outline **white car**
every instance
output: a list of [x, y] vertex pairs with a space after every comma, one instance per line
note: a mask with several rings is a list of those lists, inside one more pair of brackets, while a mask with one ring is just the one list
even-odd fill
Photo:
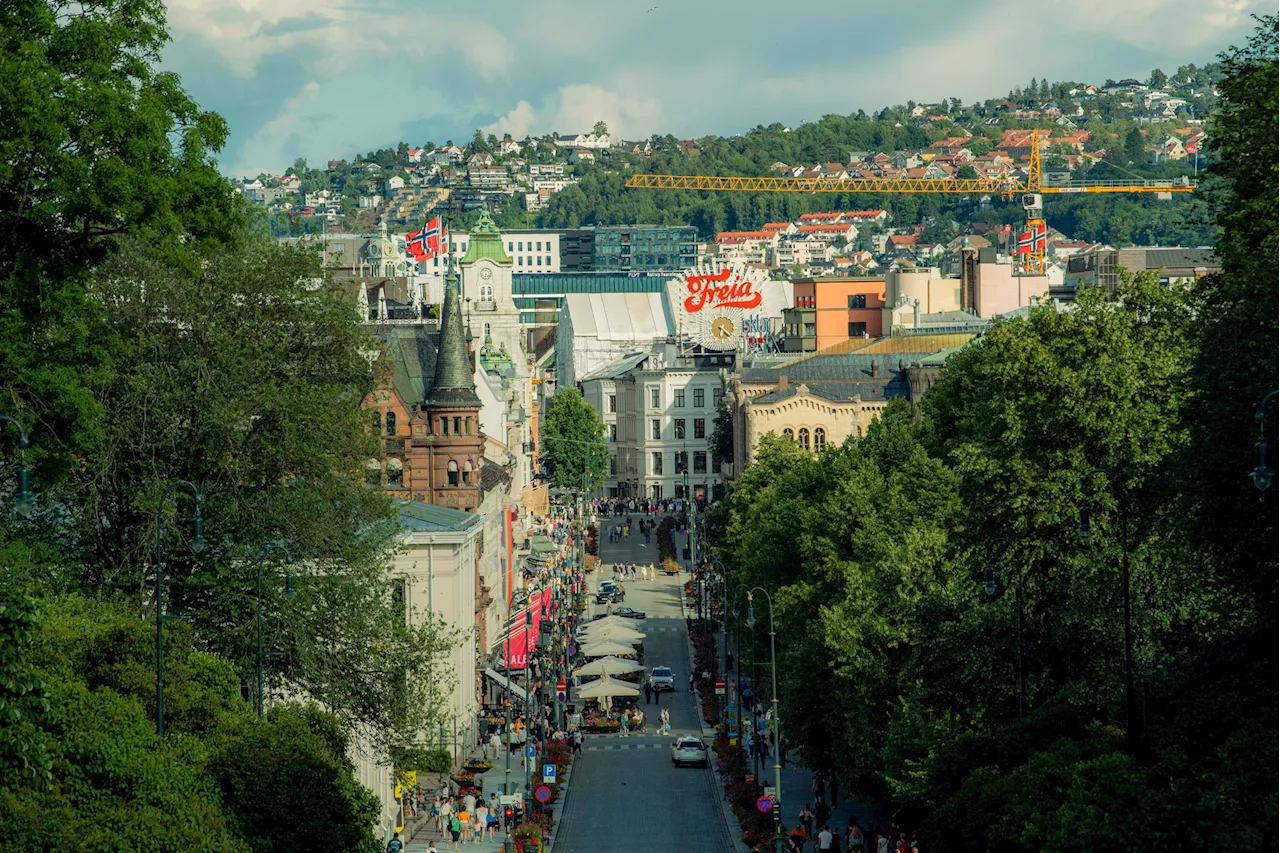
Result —
[[685, 736], [676, 740], [672, 747], [671, 754], [673, 766], [689, 765], [703, 767], [708, 767], [709, 755], [707, 746], [698, 737]]
[[662, 691], [675, 691], [675, 680], [673, 672], [669, 667], [664, 667], [660, 666], [652, 669], [648, 680], [655, 694]]

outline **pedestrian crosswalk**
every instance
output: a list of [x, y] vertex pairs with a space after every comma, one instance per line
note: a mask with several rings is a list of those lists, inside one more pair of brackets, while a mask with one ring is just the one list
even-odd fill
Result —
[[665, 739], [660, 742], [645, 742], [641, 741], [633, 742], [618, 742], [606, 744], [592, 745], [583, 745], [583, 752], [596, 751], [606, 751], [656, 749], [670, 748], [670, 742]]

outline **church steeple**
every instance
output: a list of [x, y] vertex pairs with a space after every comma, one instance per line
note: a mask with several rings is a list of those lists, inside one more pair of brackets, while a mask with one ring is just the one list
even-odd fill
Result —
[[428, 406], [469, 407], [480, 408], [481, 402], [474, 389], [474, 382], [466, 347], [466, 337], [463, 325], [460, 284], [451, 253], [448, 259], [448, 269], [441, 318], [441, 331], [436, 360], [433, 387], [426, 401]]

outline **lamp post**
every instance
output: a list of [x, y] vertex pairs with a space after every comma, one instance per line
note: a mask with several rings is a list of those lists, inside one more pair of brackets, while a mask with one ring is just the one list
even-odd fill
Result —
[[781, 811], [780, 753], [782, 741], [782, 730], [777, 690], [776, 635], [776, 625], [771, 596], [763, 587], [757, 586], [748, 591], [748, 623], [754, 623], [754, 611], [753, 592], [760, 591], [765, 597], [768, 605], [770, 618], [770, 635], [772, 691], [771, 703], [773, 714], [775, 740], [774, 761], [775, 789], [775, 803], [776, 853], [783, 853], [784, 841], [780, 817]]
[[1280, 391], [1274, 390], [1264, 395], [1259, 404], [1255, 417], [1259, 430], [1259, 436], [1256, 446], [1256, 464], [1250, 476], [1256, 488], [1261, 492], [1266, 492], [1270, 487], [1274, 479], [1274, 471], [1268, 467], [1267, 452], [1268, 448], [1266, 430], [1266, 409], [1268, 402], [1280, 395]]
[[[1025, 572], [1019, 567], [1016, 599], [1017, 674], [1018, 686], [1019, 717], [1025, 717], [1027, 712], [1026, 681], [1024, 658], [1024, 636]], [[996, 597], [998, 586], [995, 576], [995, 548], [1003, 543], [1006, 547], [1009, 543], [1005, 537], [995, 537], [986, 541], [984, 592], [989, 601]]]
[[30, 488], [30, 469], [25, 459], [25, 452], [29, 445], [28, 435], [23, 425], [13, 417], [0, 415], [0, 422], [6, 422], [12, 424], [19, 431], [19, 439], [18, 443], [19, 455], [16, 472], [17, 476], [17, 487], [12, 500], [14, 510], [22, 517], [29, 517], [34, 509], [35, 498]]
[[[281, 540], [268, 548], [259, 558], [257, 568], [257, 605], [256, 610], [257, 644], [256, 679], [256, 711], [260, 720], [264, 715], [264, 665], [267, 654], [264, 648], [263, 621], [263, 599], [262, 590], [264, 557], [278, 550], [285, 552], [286, 565], [292, 564], [292, 556], [285, 541]], [[286, 572], [285, 598], [292, 598], [294, 593], [292, 572]]]
[[[1129, 524], [1127, 500], [1125, 494], [1118, 494], [1121, 532], [1121, 567], [1123, 604], [1125, 721], [1127, 741], [1130, 749], [1136, 748], [1138, 736], [1136, 717], [1134, 710], [1134, 679], [1132, 613], [1130, 588], [1131, 582], [1129, 559]], [[1103, 469], [1093, 468], [1084, 474], [1080, 483], [1082, 498], [1079, 508], [1080, 521], [1077, 533], [1084, 542], [1089, 542], [1092, 537], [1091, 517], [1093, 508], [1093, 479], [1098, 475], [1104, 476], [1111, 487], [1115, 489], [1115, 482], [1110, 473]]]
[[167, 483], [156, 511], [156, 565], [155, 600], [157, 722], [157, 737], [164, 738], [163, 623], [165, 617], [163, 611], [164, 543], [164, 510], [174, 489], [180, 487], [190, 492], [194, 505], [193, 521], [194, 531], [190, 547], [193, 553], [199, 554], [204, 548], [203, 526], [200, 491], [194, 484], [187, 480], [175, 479]]

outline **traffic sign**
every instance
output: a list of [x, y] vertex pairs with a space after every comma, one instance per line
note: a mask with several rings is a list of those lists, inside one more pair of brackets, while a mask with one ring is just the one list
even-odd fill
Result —
[[556, 780], [556, 765], [553, 763], [543, 763], [543, 783], [554, 783]]
[[530, 744], [525, 747], [525, 753], [526, 757], [531, 758], [536, 757], [536, 753], [537, 749], [535, 744]]
[[725, 695], [725, 680], [722, 678], [717, 678], [715, 682], [715, 695]]
[[567, 689], [565, 680], [562, 679], [557, 681], [556, 685], [557, 701], [564, 702], [567, 696]]
[[551, 789], [546, 785], [540, 785], [535, 788], [534, 797], [537, 801], [544, 804], [550, 801], [552, 794]]
[[756, 809], [763, 814], [767, 814], [771, 812], [774, 804], [772, 799], [768, 796], [762, 795], [756, 801]]
[[576, 655], [577, 651], [576, 645], [571, 643], [568, 647], [568, 654], [571, 656]]

